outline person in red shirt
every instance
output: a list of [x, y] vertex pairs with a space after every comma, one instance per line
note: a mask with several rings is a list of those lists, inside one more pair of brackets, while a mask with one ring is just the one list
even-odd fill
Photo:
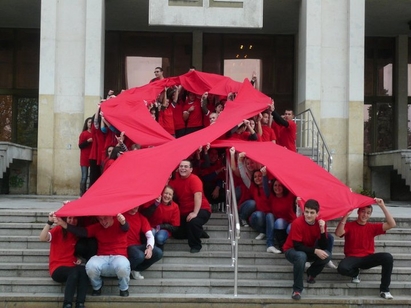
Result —
[[188, 96], [183, 107], [183, 118], [186, 123], [186, 127], [185, 134], [189, 134], [199, 130], [203, 128], [203, 109], [201, 106], [201, 102], [199, 97], [194, 93], [188, 91]]
[[154, 71], [155, 76], [156, 77], [150, 80], [150, 83], [153, 82], [164, 79], [164, 72], [162, 67], [156, 67]]
[[294, 114], [292, 110], [285, 110], [284, 116], [282, 117], [274, 110], [272, 111], [273, 121], [274, 119], [272, 126], [277, 133], [278, 131], [277, 138], [277, 144], [286, 148], [294, 152], [297, 152], [296, 145], [296, 133], [297, 129], [296, 124], [293, 119], [294, 119]]
[[143, 214], [148, 220], [152, 229], [155, 238], [155, 242], [156, 246], [163, 250], [165, 243], [170, 236], [177, 230], [180, 225], [180, 212], [178, 204], [173, 201], [174, 190], [170, 185], [166, 185], [163, 190], [162, 194], [152, 203], [151, 201], [146, 208], [140, 210], [141, 214]]
[[91, 133], [92, 117], [90, 117], [85, 120], [82, 132], [79, 137], [79, 143], [78, 143], [80, 150], [80, 162], [81, 170], [80, 193], [80, 197], [84, 194], [86, 190], [86, 184], [89, 172], [90, 163], [89, 158], [91, 151], [91, 147], [93, 139]]
[[56, 218], [56, 222], [63, 228], [79, 237], [95, 237], [98, 243], [97, 254], [90, 259], [86, 265], [86, 271], [91, 283], [93, 289], [92, 296], [100, 296], [103, 285], [102, 276], [107, 277], [117, 277], [119, 281], [120, 296], [126, 297], [129, 296], [128, 286], [130, 278], [130, 263], [127, 257], [127, 233], [129, 229], [129, 225], [124, 216], [120, 212], [115, 219], [111, 216], [97, 216], [99, 222], [85, 228], [72, 225], [67, 223], [60, 218]]
[[269, 199], [270, 212], [266, 216], [267, 252], [278, 253], [276, 254], [282, 253], [282, 248], [284, 244], [291, 226], [291, 223], [297, 218], [296, 213], [296, 203], [295, 205], [296, 197], [276, 179], [271, 179], [271, 192], [270, 190], [267, 176], [267, 172], [265, 168], [262, 168], [263, 176], [263, 184], [264, 190]]
[[293, 271], [294, 279], [292, 299], [297, 300], [301, 299], [301, 294], [303, 290], [303, 277], [306, 262], [313, 262], [307, 270], [307, 283], [311, 284], [315, 283], [315, 278], [323, 269], [331, 259], [331, 251], [326, 250], [328, 245], [326, 224], [324, 220], [318, 218], [320, 207], [318, 201], [311, 199], [306, 201], [304, 208], [304, 215], [299, 217], [293, 221], [290, 232], [283, 247], [286, 259], [293, 264]]
[[270, 114], [266, 111], [265, 110], [262, 114], [261, 125], [262, 130], [261, 141], [270, 141], [274, 143], [276, 143], [276, 139], [277, 139], [276, 135], [273, 129], [269, 126], [270, 118]]
[[[154, 245], [155, 243], [154, 236], [152, 232], [151, 227], [146, 217], [145, 217], [138, 212], [140, 206], [138, 206], [128, 211], [125, 215], [124, 215], [130, 226], [127, 236], [127, 252], [130, 263], [131, 271], [131, 276], [135, 279], [145, 279], [140, 273], [162, 258], [163, 254], [162, 250]], [[146, 244], [141, 240], [144, 235]]]
[[395, 227], [396, 223], [394, 219], [387, 209], [383, 200], [379, 198], [375, 198], [376, 202], [381, 209], [385, 216], [386, 221], [383, 223], [370, 223], [369, 220], [373, 210], [372, 206], [361, 207], [357, 211], [357, 220], [346, 223], [352, 211], [350, 211], [342, 218], [335, 231], [335, 234], [340, 237], [345, 237], [344, 250], [345, 258], [339, 263], [338, 272], [342, 275], [352, 277], [352, 283], [360, 283], [359, 274], [359, 269], [368, 269], [382, 265], [380, 289], [380, 297], [387, 299], [393, 299], [389, 288], [391, 281], [391, 275], [393, 267], [393, 258], [391, 254], [387, 252], [383, 252], [375, 253], [374, 238]]
[[174, 188], [175, 196], [176, 201], [180, 208], [180, 227], [174, 235], [175, 238], [188, 238], [188, 243], [191, 253], [198, 253], [202, 249], [201, 238], [204, 234], [203, 226], [209, 219], [211, 215], [211, 207], [204, 194], [203, 185], [199, 177], [193, 173], [193, 167], [191, 161], [187, 160], [183, 160], [179, 163], [178, 172], [173, 180], [170, 181], [169, 185]]
[[[63, 308], [71, 308], [73, 299], [76, 289], [77, 291], [76, 308], [84, 308], [88, 279], [84, 265], [81, 265], [81, 259], [75, 256], [75, 246], [77, 242], [77, 237], [73, 234], [68, 232], [60, 226], [56, 226], [52, 230], [51, 227], [54, 223], [54, 212], [49, 213], [49, 214], [47, 223], [40, 233], [40, 241], [46, 242], [50, 242], [49, 267], [50, 274], [53, 280], [60, 283], [65, 283]], [[77, 225], [77, 218], [73, 217], [67, 217], [67, 222], [73, 225]]]

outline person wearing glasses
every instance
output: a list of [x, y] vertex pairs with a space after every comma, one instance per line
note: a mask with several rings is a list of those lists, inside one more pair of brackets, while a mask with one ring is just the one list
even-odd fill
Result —
[[190, 249], [190, 253], [198, 253], [202, 248], [201, 238], [205, 233], [202, 226], [207, 223], [211, 215], [211, 207], [205, 196], [203, 189], [203, 184], [201, 180], [197, 175], [193, 174], [193, 167], [191, 161], [187, 160], [182, 160], [179, 165], [175, 178], [168, 183], [174, 190], [175, 202], [180, 206], [180, 228], [174, 234], [174, 238], [187, 238]]
[[162, 67], [156, 67], [154, 71], [155, 78], [152, 79], [151, 78], [150, 83], [153, 82], [164, 79], [163, 72], [163, 71]]

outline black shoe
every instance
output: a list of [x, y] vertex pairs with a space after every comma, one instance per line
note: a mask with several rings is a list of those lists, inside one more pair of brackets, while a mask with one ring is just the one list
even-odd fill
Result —
[[103, 283], [101, 287], [99, 288], [101, 289], [95, 290], [92, 291], [92, 296], [100, 296], [102, 291]]
[[85, 308], [85, 307], [84, 303], [76, 303], [76, 304], [75, 308]]
[[124, 297], [128, 297], [129, 295], [129, 293], [128, 288], [127, 290], [123, 291], [120, 290], [120, 296]]
[[70, 303], [66, 303], [68, 304], [64, 304], [63, 307], [64, 308], [72, 308], [72, 304]]
[[313, 277], [309, 275], [307, 279], [307, 283], [312, 284], [314, 284], [316, 282], [314, 277]]
[[191, 248], [190, 251], [190, 253], [199, 253], [201, 249], [195, 248]]
[[210, 238], [210, 237], [204, 230], [200, 238], [205, 238], [206, 239]]

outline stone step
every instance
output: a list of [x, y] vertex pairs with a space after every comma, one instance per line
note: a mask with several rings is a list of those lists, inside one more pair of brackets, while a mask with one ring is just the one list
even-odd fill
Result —
[[[222, 265], [182, 264], [165, 264], [159, 261], [141, 274], [145, 277], [145, 279], [228, 279], [234, 280], [234, 267], [228, 264]], [[284, 280], [282, 279], [292, 280], [292, 265], [288, 263], [283, 265], [275, 265], [271, 266], [263, 265], [238, 265], [238, 279], [277, 280]], [[27, 278], [40, 277], [45, 278], [50, 277], [47, 263], [0, 263], [0, 277], [12, 277]], [[392, 280], [397, 281], [411, 282], [411, 267], [394, 267], [392, 275]], [[346, 283], [350, 283], [350, 278], [344, 277], [338, 274], [335, 269], [331, 269], [326, 267], [319, 277], [323, 280], [337, 280]], [[381, 266], [367, 270], [361, 271], [361, 280], [362, 282], [379, 280], [381, 275]]]
[[[129, 288], [130, 294], [151, 294], [155, 295], [160, 294], [183, 294], [187, 295], [204, 294], [222, 294], [226, 295], [233, 294], [234, 290], [234, 282], [230, 279], [185, 279], [164, 278], [158, 279], [130, 280]], [[305, 288], [304, 293], [312, 295], [323, 296], [326, 289], [328, 296], [368, 296], [374, 292], [378, 294], [380, 281], [364, 281], [357, 285], [349, 282], [332, 280], [324, 280], [319, 276], [315, 284], [310, 284], [304, 283]], [[63, 286], [53, 281], [49, 278], [36, 277], [30, 278], [0, 277], [0, 293], [10, 292], [13, 293], [19, 293], [23, 292], [28, 293], [56, 293], [63, 292]], [[238, 294], [247, 295], [277, 295], [290, 296], [290, 290], [293, 283], [292, 279], [272, 280], [260, 280], [238, 279]], [[401, 282], [393, 281], [391, 284], [391, 291], [394, 296], [408, 296], [411, 286], [411, 282]], [[117, 279], [111, 278], [104, 278], [104, 286], [102, 291], [102, 295], [118, 295], [118, 283]]]

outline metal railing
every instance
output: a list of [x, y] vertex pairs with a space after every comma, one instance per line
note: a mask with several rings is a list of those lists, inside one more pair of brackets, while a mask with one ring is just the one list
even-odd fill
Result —
[[300, 113], [295, 116], [295, 120], [297, 127], [297, 140], [296, 144], [299, 153], [308, 157], [329, 172], [330, 172], [332, 165], [332, 156], [319, 129], [314, 117], [310, 109], [308, 109]]
[[226, 211], [228, 218], [228, 233], [229, 239], [231, 243], [231, 249], [232, 267], [234, 267], [234, 296], [237, 296], [238, 278], [238, 242], [240, 238], [240, 226], [237, 205], [235, 190], [232, 171], [229, 159], [230, 159], [230, 155], [227, 155], [226, 162]]

